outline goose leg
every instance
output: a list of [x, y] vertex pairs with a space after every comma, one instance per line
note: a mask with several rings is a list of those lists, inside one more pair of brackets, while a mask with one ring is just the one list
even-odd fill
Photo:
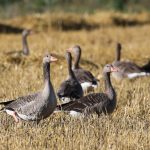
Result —
[[15, 111], [14, 113], [13, 111], [12, 116], [14, 119], [17, 124], [19, 122], [19, 118], [18, 120], [17, 115]]
[[8, 115], [12, 116], [15, 120], [15, 122], [17, 122], [18, 124], [19, 120], [17, 116], [17, 114], [14, 110], [10, 109], [7, 109], [5, 110]]

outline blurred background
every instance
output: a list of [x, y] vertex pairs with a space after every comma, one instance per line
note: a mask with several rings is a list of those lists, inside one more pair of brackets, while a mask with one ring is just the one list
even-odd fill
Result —
[[148, 0], [31, 0], [0, 0], [0, 17], [7, 18], [17, 16], [24, 15], [32, 13], [41, 13], [46, 11], [55, 12], [62, 12], [60, 11], [67, 12], [87, 13], [94, 13], [95, 11], [104, 10], [112, 10], [126, 12], [140, 12], [144, 10], [149, 11], [150, 9], [150, 1]]
[[[58, 59], [57, 64], [52, 64], [51, 71], [51, 80], [56, 92], [61, 82], [65, 80], [68, 75], [67, 64], [64, 56], [66, 49], [76, 44], [80, 45], [83, 50], [82, 52], [81, 65], [83, 68], [91, 71], [93, 75], [100, 79], [100, 85], [97, 91], [104, 92], [104, 83], [102, 77], [102, 71], [105, 64], [112, 63], [115, 58], [116, 43], [122, 43], [122, 60], [128, 60], [133, 62], [140, 66], [150, 63], [150, 0], [0, 0], [0, 97], [0, 101], [4, 100], [13, 99], [31, 92], [35, 92], [42, 88], [43, 83], [42, 68], [42, 56], [48, 52], [55, 54]], [[88, 119], [83, 119], [72, 118], [65, 114], [53, 115], [47, 119], [39, 126], [24, 124], [17, 126], [11, 118], [6, 116], [4, 113], [0, 113], [0, 150], [12, 149], [13, 150], [61, 149], [81, 149], [83, 150], [98, 149], [104, 150], [109, 149], [113, 150], [132, 149], [143, 149], [150, 150], [150, 78], [146, 77], [131, 81], [125, 80], [118, 82], [112, 80], [114, 86], [117, 93], [117, 108], [112, 116], [108, 117], [103, 116], [98, 118], [96, 116]], [[22, 31], [27, 28], [33, 30], [33, 34], [29, 36], [27, 40], [30, 51], [30, 55], [26, 57], [22, 55], [13, 55], [13, 53], [22, 52]]]

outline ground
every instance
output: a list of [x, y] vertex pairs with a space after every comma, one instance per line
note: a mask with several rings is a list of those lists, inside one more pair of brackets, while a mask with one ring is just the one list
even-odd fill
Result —
[[[39, 22], [32, 20], [24, 23], [18, 18], [11, 20], [7, 20], [4, 22], [17, 26], [18, 24], [22, 27], [31, 27], [38, 31], [28, 38], [31, 52], [29, 57], [25, 57], [14, 59], [4, 53], [15, 50], [21, 50], [21, 35], [12, 33], [6, 34], [0, 34], [0, 101], [5, 101], [10, 99], [14, 99], [20, 96], [37, 91], [43, 88], [42, 58], [46, 52], [58, 54], [58, 62], [51, 64], [51, 81], [56, 92], [62, 81], [66, 78], [67, 74], [66, 62], [64, 58], [65, 52], [66, 49], [76, 44], [80, 45], [83, 51], [81, 65], [85, 68], [91, 70], [94, 75], [100, 78], [100, 86], [97, 90], [97, 92], [104, 92], [104, 84], [102, 76], [102, 69], [105, 64], [110, 63], [114, 60], [115, 47], [117, 42], [121, 43], [123, 48], [122, 53], [122, 59], [132, 61], [142, 66], [150, 60], [150, 23], [137, 24], [125, 27], [118, 25], [113, 25], [111, 22], [111, 15], [106, 16], [107, 19], [105, 21], [105, 13], [99, 13], [89, 17], [85, 17], [90, 24], [90, 20], [99, 25], [99, 27], [90, 30], [82, 28], [81, 30], [70, 30], [68, 31], [55, 28], [49, 28], [49, 26], [43, 29], [43, 25], [40, 21], [40, 18], [47, 21], [45, 17], [36, 15], [32, 18], [36, 18], [38, 16]], [[112, 79], [112, 83], [117, 93], [117, 107], [113, 114], [109, 116], [102, 116], [99, 118], [95, 115], [91, 116], [88, 118], [73, 118], [64, 113], [54, 114], [42, 121], [37, 125], [24, 122], [16, 124], [12, 118], [4, 113], [0, 113], [0, 150], [11, 149], [17, 150], [32, 149], [80, 149], [85, 150], [90, 149], [99, 149], [103, 150], [110, 149], [116, 150], [129, 149], [150, 149], [150, 94], [150, 77], [144, 77], [128, 81], [127, 79], [119, 82]], [[129, 14], [123, 18], [131, 20], [134, 15]], [[99, 16], [103, 16], [104, 19], [100, 18], [99, 22]], [[80, 14], [75, 16], [79, 18]], [[143, 22], [143, 16], [140, 21]], [[95, 64], [99, 67], [97, 68], [94, 64]], [[99, 24], [100, 21], [103, 25]], [[42, 27], [40, 28], [40, 22]]]

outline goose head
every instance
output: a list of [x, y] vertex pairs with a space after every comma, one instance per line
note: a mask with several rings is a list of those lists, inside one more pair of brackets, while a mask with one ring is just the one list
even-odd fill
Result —
[[119, 70], [119, 68], [115, 67], [111, 64], [108, 64], [104, 66], [103, 72], [108, 73], [114, 72], [118, 72]]
[[24, 29], [22, 33], [23, 38], [24, 37], [28, 37], [27, 36], [32, 34], [34, 32], [32, 30], [28, 29]]
[[66, 50], [66, 54], [65, 55], [67, 62], [71, 62], [72, 61], [72, 57], [70, 51], [68, 50]]
[[43, 59], [43, 63], [46, 64], [44, 63], [49, 63], [57, 61], [57, 58], [53, 56], [50, 54], [46, 54]]
[[75, 69], [79, 68], [79, 63], [81, 55], [81, 49], [79, 45], [76, 45], [72, 47], [67, 50], [72, 53], [73, 52], [75, 56], [75, 62], [73, 66], [74, 70]]
[[81, 54], [81, 49], [79, 45], [76, 45], [68, 49], [69, 52], [73, 52], [75, 56], [77, 56]]

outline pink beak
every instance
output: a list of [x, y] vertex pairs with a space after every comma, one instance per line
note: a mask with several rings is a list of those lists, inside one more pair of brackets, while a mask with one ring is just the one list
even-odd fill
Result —
[[51, 63], [52, 62], [54, 62], [58, 60], [56, 57], [52, 56], [50, 58]]
[[72, 51], [72, 48], [69, 48], [65, 51], [70, 52]]
[[111, 72], [118, 72], [119, 70], [119, 68], [112, 66], [111, 68]]

